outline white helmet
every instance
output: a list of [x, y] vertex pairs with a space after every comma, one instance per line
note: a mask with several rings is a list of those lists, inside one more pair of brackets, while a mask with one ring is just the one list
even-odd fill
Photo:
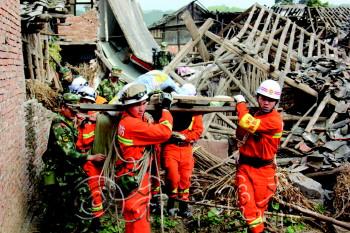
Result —
[[74, 78], [70, 86], [69, 85], [69, 89], [71, 93], [75, 93], [75, 94], [79, 92], [82, 87], [87, 86], [88, 86], [88, 83], [86, 79], [81, 76], [77, 76], [79, 77]]
[[136, 83], [130, 83], [130, 85], [121, 92], [119, 100], [120, 100], [122, 104], [127, 105], [138, 103], [143, 101], [147, 99], [148, 97], [146, 86], [144, 84]]
[[178, 94], [180, 95], [195, 96], [196, 94], [196, 88], [193, 84], [189, 83], [186, 83], [182, 85], [180, 89]]
[[78, 93], [81, 97], [81, 99], [87, 99], [92, 101], [95, 102], [96, 98], [96, 93], [94, 89], [92, 87], [88, 86], [84, 86], [81, 88], [80, 89]]
[[273, 80], [266, 80], [262, 82], [256, 92], [258, 94], [277, 100], [279, 100], [281, 95], [281, 88], [278, 82], [277, 82]]

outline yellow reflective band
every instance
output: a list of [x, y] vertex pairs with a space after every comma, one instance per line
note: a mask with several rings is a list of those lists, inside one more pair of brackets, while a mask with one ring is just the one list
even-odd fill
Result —
[[86, 139], [94, 136], [94, 134], [95, 136], [94, 131], [91, 132], [87, 134], [83, 134], [83, 138]]
[[160, 191], [160, 186], [153, 188], [153, 191]]
[[127, 146], [132, 146], [133, 144], [133, 140], [124, 138], [119, 135], [118, 136], [118, 141], [123, 144]]
[[189, 187], [188, 189], [182, 190], [178, 193], [189, 193]]
[[194, 121], [194, 117], [192, 117], [192, 120], [190, 126], [189, 125], [188, 130], [192, 130], [193, 125]]
[[257, 218], [251, 222], [247, 224], [249, 225], [249, 228], [253, 228], [262, 223], [263, 223], [263, 221], [262, 217], [259, 217]]
[[280, 133], [276, 133], [271, 137], [274, 138], [281, 138], [282, 136], [282, 132], [278, 132]]
[[173, 191], [172, 189], [172, 193], [178, 193], [178, 191], [176, 187]]
[[93, 207], [92, 208], [93, 213], [94, 212], [103, 210], [103, 208], [102, 203], [101, 205]]
[[172, 130], [172, 124], [167, 120], [163, 121], [159, 123], [166, 126], [171, 130]]
[[253, 133], [254, 133], [259, 126], [261, 121], [262, 120], [254, 118], [251, 114], [247, 113], [241, 118], [241, 120], [239, 122], [239, 126], [240, 126], [248, 131], [248, 132]]

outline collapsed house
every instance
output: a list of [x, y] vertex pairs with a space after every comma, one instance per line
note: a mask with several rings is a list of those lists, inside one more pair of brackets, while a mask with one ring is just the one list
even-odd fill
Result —
[[[262, 6], [255, 4], [233, 20], [219, 35], [212, 33], [209, 29], [213, 23], [213, 19], [208, 19], [199, 29], [188, 11], [181, 16], [193, 38], [179, 52], [169, 65], [163, 69], [168, 73], [179, 83], [190, 82], [196, 85], [199, 92], [208, 96], [230, 96], [240, 93], [244, 94], [252, 107], [258, 106], [254, 97], [255, 91], [262, 81], [269, 78], [276, 80], [283, 86], [282, 98], [279, 104], [279, 108], [284, 119], [285, 124], [281, 147], [277, 159], [278, 164], [287, 169], [287, 175], [289, 182], [293, 182], [310, 200], [317, 199], [324, 201], [329, 195], [332, 185], [324, 181], [330, 174], [335, 175], [342, 171], [343, 167], [349, 160], [350, 151], [348, 126], [349, 118], [349, 83], [350, 73], [349, 58], [336, 47], [331, 45], [291, 20]], [[198, 200], [207, 200], [208, 193], [218, 196], [220, 201], [229, 194], [233, 195], [233, 191], [229, 184], [235, 171], [227, 167], [221, 168], [225, 164], [234, 163], [235, 153], [223, 161], [215, 161], [206, 155], [203, 159], [203, 151], [199, 150], [195, 152], [198, 161], [203, 160], [198, 164], [198, 180], [194, 179], [196, 194], [200, 193]], [[209, 139], [226, 138], [235, 138], [234, 132], [237, 127], [236, 117], [229, 113], [216, 112], [204, 115], [205, 130], [203, 136]], [[184, 66], [197, 70], [190, 78], [177, 76], [176, 69]], [[202, 182], [206, 172], [212, 175], [216, 171], [215, 176], [209, 176], [217, 182]], [[341, 210], [349, 210], [350, 205], [343, 203]], [[342, 226], [349, 230], [349, 224], [342, 222]], [[310, 206], [310, 204], [298, 203], [302, 206]], [[186, 59], [195, 55], [197, 59]], [[195, 46], [198, 52], [192, 52]], [[317, 181], [323, 180], [323, 186]], [[215, 50], [211, 50], [213, 42]], [[203, 43], [209, 39], [210, 43]]]
[[194, 21], [197, 26], [201, 26], [205, 21], [206, 19], [210, 18], [215, 19], [216, 23], [210, 28], [210, 31], [216, 34], [220, 32], [223, 27], [230, 23], [231, 19], [234, 18], [240, 14], [240, 12], [214, 12], [210, 11], [203, 6], [198, 0], [195, 0], [175, 11], [170, 14], [165, 15], [165, 16], [148, 27], [149, 30], [159, 45], [163, 41], [167, 42], [168, 46], [168, 50], [175, 54], [191, 39], [191, 35], [186, 27], [186, 26], [180, 16], [186, 11], [190, 12], [190, 14]]
[[305, 5], [277, 5], [272, 7], [272, 11], [288, 18], [294, 22], [299, 26], [311, 32], [316, 35], [320, 39], [329, 44], [335, 46], [344, 50], [347, 55], [349, 55], [350, 35], [350, 24], [348, 16], [350, 12], [350, 7], [336, 7], [332, 8], [316, 7], [309, 7]]

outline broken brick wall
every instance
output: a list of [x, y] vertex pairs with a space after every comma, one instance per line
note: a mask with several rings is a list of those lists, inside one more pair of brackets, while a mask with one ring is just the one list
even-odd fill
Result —
[[40, 186], [42, 179], [41, 173], [43, 168], [42, 156], [47, 148], [51, 124], [52, 120], [55, 115], [53, 112], [47, 109], [35, 99], [31, 99], [25, 102], [24, 107], [26, 124], [25, 125], [26, 132], [25, 133], [25, 145], [26, 149], [25, 153], [26, 169], [26, 179], [22, 184], [25, 188], [27, 197], [26, 198], [28, 202], [28, 210], [25, 221], [22, 227], [22, 232], [32, 232], [29, 230], [35, 228], [33, 221], [40, 210], [38, 202], [40, 202]]
[[98, 21], [98, 16], [96, 10], [91, 10], [80, 16], [75, 16], [71, 15], [66, 18], [65, 25], [58, 25], [58, 33], [64, 37], [65, 41], [72, 43], [82, 43], [95, 42], [97, 41]]
[[9, 233], [16, 232], [20, 232], [27, 209], [26, 201], [27, 193], [26, 187], [23, 184], [27, 182], [27, 162], [25, 156], [25, 117], [24, 113], [25, 89], [22, 48], [21, 39], [21, 31], [20, 6], [19, 1], [13, 0], [3, 0], [0, 3], [0, 80], [0, 181], [0, 232], [5, 232]]

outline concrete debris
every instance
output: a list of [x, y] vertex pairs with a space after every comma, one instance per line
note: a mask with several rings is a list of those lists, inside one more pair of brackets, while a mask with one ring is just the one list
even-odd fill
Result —
[[299, 187], [302, 192], [303, 193], [308, 197], [311, 199], [318, 199], [323, 200], [324, 196], [324, 191], [321, 184], [317, 182], [312, 179], [307, 177], [301, 173], [297, 172], [298, 173], [291, 173], [289, 174], [289, 178], [292, 182], [293, 183]]

